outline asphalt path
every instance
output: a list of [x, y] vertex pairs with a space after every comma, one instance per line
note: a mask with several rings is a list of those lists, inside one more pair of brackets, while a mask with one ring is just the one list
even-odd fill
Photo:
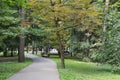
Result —
[[14, 75], [7, 79], [8, 80], [61, 80], [59, 78], [59, 74], [57, 68], [57, 66], [55, 62], [49, 59], [40, 57], [27, 53], [25, 53], [25, 56], [29, 58], [33, 59], [34, 62], [32, 64], [25, 68], [20, 71]]

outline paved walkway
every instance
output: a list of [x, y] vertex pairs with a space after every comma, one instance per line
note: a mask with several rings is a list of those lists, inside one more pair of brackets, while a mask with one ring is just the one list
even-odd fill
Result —
[[57, 64], [53, 61], [45, 58], [34, 56], [35, 55], [25, 53], [25, 56], [33, 59], [34, 61], [32, 64], [22, 70], [16, 74], [7, 79], [8, 80], [59, 80], [59, 76], [58, 71], [56, 65]]

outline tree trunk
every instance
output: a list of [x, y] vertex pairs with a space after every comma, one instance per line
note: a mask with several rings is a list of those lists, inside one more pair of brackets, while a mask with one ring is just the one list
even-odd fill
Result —
[[59, 24], [57, 23], [59, 22], [58, 18], [54, 17], [54, 21], [56, 29], [57, 30], [56, 33], [59, 46], [60, 55], [61, 59], [61, 65], [64, 70], [65, 67], [64, 54], [62, 41], [60, 35], [60, 33], [58, 29]]
[[105, 0], [105, 8], [104, 12], [105, 16], [104, 19], [104, 23], [103, 32], [106, 33], [107, 31], [107, 17], [109, 6], [109, 1], [111, 0]]
[[13, 57], [13, 52], [14, 54], [13, 49], [13, 48], [11, 48], [11, 57]]
[[18, 62], [24, 62], [25, 61], [24, 50], [25, 41], [25, 37], [24, 36], [20, 36], [20, 42], [19, 47], [18, 58]]
[[27, 53], [29, 53], [29, 48], [27, 44]]
[[36, 49], [36, 55], [38, 53], [37, 49], [37, 45], [36, 47], [35, 51]]
[[73, 56], [71, 51], [70, 54], [71, 58]]
[[59, 20], [55, 19], [55, 25], [57, 30], [56, 33], [58, 41], [60, 54], [61, 60], [61, 65], [63, 69], [65, 69], [65, 65], [64, 56], [63, 46], [62, 41], [60, 36], [60, 32], [58, 30], [58, 24], [59, 26], [58, 21]]
[[[59, 23], [59, 18], [54, 15], [54, 25], [56, 29], [57, 40], [59, 45], [59, 49], [61, 57], [61, 65], [63, 69], [65, 68], [64, 55], [63, 46], [62, 41], [60, 35], [59, 28], [58, 28], [60, 24]], [[51, 6], [55, 7], [54, 6], [54, 2], [51, 0], [50, 0]], [[61, 0], [59, 0], [59, 4], [61, 4]], [[54, 10], [53, 11], [54, 13]], [[56, 14], [56, 13], [55, 12], [55, 14]]]
[[34, 54], [34, 45], [32, 49], [32, 54]]
[[[19, 45], [19, 49], [18, 52], [19, 50], [18, 55], [18, 62], [24, 62], [25, 61], [24, 50], [25, 42], [25, 38], [24, 33], [21, 32], [19, 39], [20, 41]], [[25, 17], [25, 10], [26, 9], [22, 8], [20, 10], [21, 24], [21, 28], [24, 29], [24, 25]]]
[[65, 66], [64, 55], [62, 43], [59, 32], [57, 31], [58, 42], [59, 44], [59, 49], [61, 57], [61, 65], [64, 70]]
[[7, 52], [8, 52], [6, 48], [4, 52], [3, 51], [3, 56], [6, 57], [7, 57]]
[[58, 48], [58, 53], [60, 59], [61, 57], [60, 50]]

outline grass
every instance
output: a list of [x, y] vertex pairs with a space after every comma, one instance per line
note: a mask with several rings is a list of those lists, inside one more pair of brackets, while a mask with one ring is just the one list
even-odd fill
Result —
[[77, 61], [68, 59], [65, 60], [66, 65], [66, 69], [62, 69], [60, 65], [61, 64], [59, 59], [57, 58], [51, 58], [57, 62], [59, 71], [60, 77], [61, 80], [120, 80], [120, 75], [118, 74], [114, 74], [110, 72], [111, 67], [107, 65], [99, 65], [99, 66], [95, 63], [90, 63]]
[[12, 75], [16, 73], [33, 62], [31, 61], [33, 60], [27, 59], [26, 60], [24, 63], [18, 63], [17, 60], [15, 61], [4, 62], [0, 62], [0, 80], [5, 80]]

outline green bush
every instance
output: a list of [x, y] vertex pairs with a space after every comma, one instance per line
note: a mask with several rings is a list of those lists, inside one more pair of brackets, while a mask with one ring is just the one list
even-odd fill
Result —
[[82, 61], [84, 57], [83, 54], [79, 53], [78, 52], [75, 56], [78, 60]]
[[[120, 13], [115, 11], [114, 11], [112, 12], [111, 12], [109, 16], [107, 16], [111, 18], [111, 22], [110, 20], [108, 25], [107, 25], [109, 30], [107, 31], [106, 35], [104, 35], [105, 40], [103, 44], [100, 49], [100, 53], [97, 57], [98, 60], [102, 63], [106, 63], [114, 66], [115, 68], [114, 67], [112, 71], [115, 72], [119, 72], [120, 70], [119, 66], [120, 68]], [[118, 67], [115, 67], [116, 66]]]
[[114, 73], [120, 74], [120, 67], [114, 67], [112, 70], [113, 74]]

